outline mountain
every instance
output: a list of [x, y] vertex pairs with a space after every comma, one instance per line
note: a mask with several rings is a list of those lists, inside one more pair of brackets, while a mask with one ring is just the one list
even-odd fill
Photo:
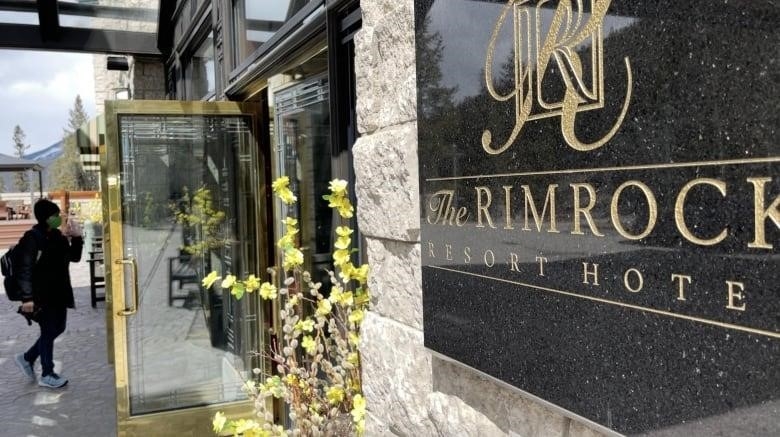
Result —
[[27, 159], [38, 161], [43, 165], [45, 165], [44, 162], [53, 161], [62, 154], [63, 141], [61, 140], [44, 149], [25, 155], [24, 158]]
[[[44, 190], [48, 187], [49, 177], [49, 168], [60, 155], [61, 157], [63, 150], [63, 141], [61, 140], [46, 148], [26, 155], [23, 158], [36, 161], [44, 167], [43, 174], [43, 184]], [[14, 184], [14, 179], [15, 173], [11, 172], [2, 172], [0, 176], [3, 179], [6, 192], [15, 192], [17, 191]], [[34, 183], [37, 179], [37, 175], [34, 171], [32, 177]]]

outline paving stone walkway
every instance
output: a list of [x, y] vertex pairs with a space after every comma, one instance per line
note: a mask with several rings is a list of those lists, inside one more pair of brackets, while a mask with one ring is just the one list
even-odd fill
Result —
[[[39, 333], [38, 325], [28, 326], [22, 316], [15, 313], [19, 303], [9, 301], [0, 287], [0, 377], [0, 436], [47, 437], [110, 437], [116, 435], [115, 389], [113, 367], [107, 364], [104, 302], [99, 302], [96, 309], [91, 307], [89, 301], [89, 272], [87, 262], [71, 264], [71, 272], [76, 298], [76, 309], [68, 312], [67, 330], [55, 342], [54, 358], [56, 371], [69, 379], [68, 385], [61, 389], [51, 389], [40, 387], [26, 378], [13, 361], [14, 354], [24, 351], [33, 344]], [[40, 373], [39, 362], [36, 366], [36, 374]]]

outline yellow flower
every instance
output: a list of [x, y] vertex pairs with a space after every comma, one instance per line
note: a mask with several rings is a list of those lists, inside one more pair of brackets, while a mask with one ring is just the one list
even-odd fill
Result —
[[315, 323], [312, 319], [307, 319], [302, 321], [298, 321], [295, 326], [294, 329], [300, 331], [312, 332], [314, 328]]
[[349, 237], [354, 231], [348, 227], [344, 226], [340, 226], [336, 228], [336, 234], [341, 237]]
[[338, 207], [338, 211], [340, 216], [343, 218], [352, 218], [354, 214], [354, 209], [352, 205], [347, 202]]
[[317, 345], [313, 338], [310, 336], [304, 336], [301, 345], [306, 351], [309, 355], [313, 355], [315, 354]]
[[293, 228], [297, 227], [298, 223], [298, 220], [294, 218], [290, 217], [286, 217], [284, 221], [284, 223], [286, 227], [286, 229]]
[[287, 233], [282, 237], [278, 240], [277, 245], [278, 248], [282, 249], [286, 249], [293, 246], [294, 244], [294, 240], [293, 238], [294, 234]]
[[323, 299], [318, 302], [318, 307], [316, 311], [317, 316], [318, 315], [325, 316], [329, 314], [332, 310], [332, 306], [329, 300]]
[[259, 295], [265, 300], [274, 299], [277, 297], [277, 291], [276, 287], [268, 282], [264, 282], [260, 287]]
[[297, 201], [297, 197], [288, 189], [281, 189], [277, 194], [280, 199], [286, 204], [292, 204], [296, 202]]
[[338, 209], [340, 216], [344, 218], [351, 218], [353, 215], [354, 209], [350, 202], [348, 198], [342, 195], [337, 195], [335, 194], [331, 196], [323, 196], [330, 202], [328, 207]]
[[285, 270], [291, 270], [295, 267], [302, 265], [304, 261], [303, 253], [299, 250], [295, 248], [288, 248], [285, 252], [283, 266]]
[[256, 388], [256, 384], [254, 380], [249, 380], [244, 383], [242, 387], [242, 391], [249, 393], [253, 392]]
[[356, 352], [352, 352], [347, 355], [347, 362], [348, 362], [353, 365], [357, 366], [359, 362], [359, 354]]
[[214, 432], [217, 433], [221, 432], [224, 427], [227, 420], [226, 416], [221, 412], [217, 412], [214, 417], [212, 423]]
[[202, 281], [202, 285], [207, 289], [211, 287], [217, 280], [221, 279], [221, 276], [218, 275], [216, 271], [211, 271]]
[[340, 266], [350, 261], [350, 255], [348, 250], [342, 249], [340, 249], [335, 251], [333, 255], [334, 263], [336, 266]]
[[276, 179], [272, 184], [272, 189], [275, 193], [282, 189], [285, 189], [289, 187], [289, 177], [287, 176], [283, 176], [281, 177]]
[[334, 303], [338, 303], [344, 306], [351, 306], [353, 303], [353, 296], [352, 292], [344, 292], [339, 286], [333, 286], [329, 298], [330, 302]]
[[348, 249], [351, 244], [351, 239], [348, 237], [338, 237], [334, 245], [337, 249]]
[[353, 311], [352, 312], [348, 318], [350, 322], [355, 323], [361, 323], [364, 317], [364, 313], [361, 309], [357, 309]]
[[333, 303], [337, 303], [341, 298], [342, 293], [343, 295], [343, 290], [341, 287], [337, 286], [332, 286], [330, 295], [328, 299]]
[[357, 347], [359, 345], [359, 341], [360, 339], [359, 334], [358, 334], [354, 332], [349, 332], [348, 337], [349, 343], [353, 346]]
[[335, 180], [330, 181], [329, 186], [330, 191], [334, 194], [346, 195], [347, 181], [338, 179], [333, 179]]
[[287, 374], [284, 378], [284, 382], [289, 386], [293, 387], [297, 385], [297, 376], [293, 374]]
[[292, 306], [294, 306], [298, 304], [299, 302], [299, 297], [298, 295], [294, 295], [289, 298], [287, 302], [287, 305]]
[[260, 281], [259, 280], [256, 276], [252, 274], [246, 279], [245, 283], [246, 291], [251, 293], [252, 292], [258, 289], [260, 285]]
[[365, 417], [366, 407], [366, 402], [361, 394], [356, 394], [353, 399], [353, 408], [351, 412], [354, 421], [357, 422]]
[[[246, 432], [259, 430], [261, 427], [261, 425], [253, 420], [241, 419], [235, 423], [235, 433], [240, 434], [244, 433], [246, 435], [250, 435]], [[252, 435], [257, 435], [253, 433]]]
[[223, 281], [222, 280], [221, 287], [224, 288], [231, 288], [236, 281], [236, 276], [232, 275], [227, 275]]
[[369, 271], [369, 267], [366, 263], [358, 268], [352, 268], [348, 273], [351, 279], [357, 280], [361, 284], [365, 284], [367, 281]]
[[344, 400], [345, 393], [343, 388], [339, 386], [334, 386], [329, 388], [326, 392], [326, 396], [328, 400], [331, 404], [338, 404]]

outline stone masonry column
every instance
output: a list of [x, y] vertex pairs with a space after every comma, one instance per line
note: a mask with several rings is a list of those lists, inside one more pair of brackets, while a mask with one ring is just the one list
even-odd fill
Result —
[[367, 436], [594, 436], [598, 433], [471, 370], [433, 356], [423, 347], [419, 191], [417, 149], [416, 80], [413, 0], [372, 0], [362, 2], [363, 28], [356, 37], [357, 110], [360, 137], [354, 147], [359, 225], [367, 240], [369, 262], [372, 268], [370, 284], [373, 294], [371, 310], [364, 321], [361, 345], [364, 389], [368, 403]]

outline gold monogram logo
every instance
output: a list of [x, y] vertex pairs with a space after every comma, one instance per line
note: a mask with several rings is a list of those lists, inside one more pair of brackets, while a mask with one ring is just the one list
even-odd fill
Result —
[[[545, 38], [541, 38], [542, 20], [541, 13], [543, 5], [553, 0], [541, 0], [536, 7], [528, 7], [529, 0], [510, 0], [503, 9], [494, 29], [489, 44], [485, 67], [485, 79], [488, 92], [495, 100], [506, 101], [515, 98], [515, 125], [507, 141], [501, 146], [493, 146], [493, 134], [487, 129], [482, 134], [482, 146], [488, 154], [501, 154], [516, 140], [526, 122], [556, 116], [561, 116], [561, 132], [567, 144], [577, 151], [591, 151], [603, 146], [616, 134], [627, 112], [632, 92], [632, 74], [629, 59], [624, 57], [627, 76], [627, 89], [621, 112], [611, 129], [601, 138], [591, 143], [584, 143], [577, 138], [574, 127], [576, 117], [579, 112], [605, 108], [602, 31], [603, 21], [611, 0], [584, 0], [590, 2], [590, 11], [587, 15], [583, 10], [583, 0], [561, 0], [554, 9], [549, 29]], [[497, 39], [510, 12], [513, 17], [514, 43], [514, 89], [503, 96], [495, 90], [492, 71]], [[553, 59], [565, 87], [563, 99], [556, 102], [546, 101], [541, 85]], [[588, 45], [590, 52], [591, 74], [589, 84], [583, 72], [585, 67], [577, 50]]]

